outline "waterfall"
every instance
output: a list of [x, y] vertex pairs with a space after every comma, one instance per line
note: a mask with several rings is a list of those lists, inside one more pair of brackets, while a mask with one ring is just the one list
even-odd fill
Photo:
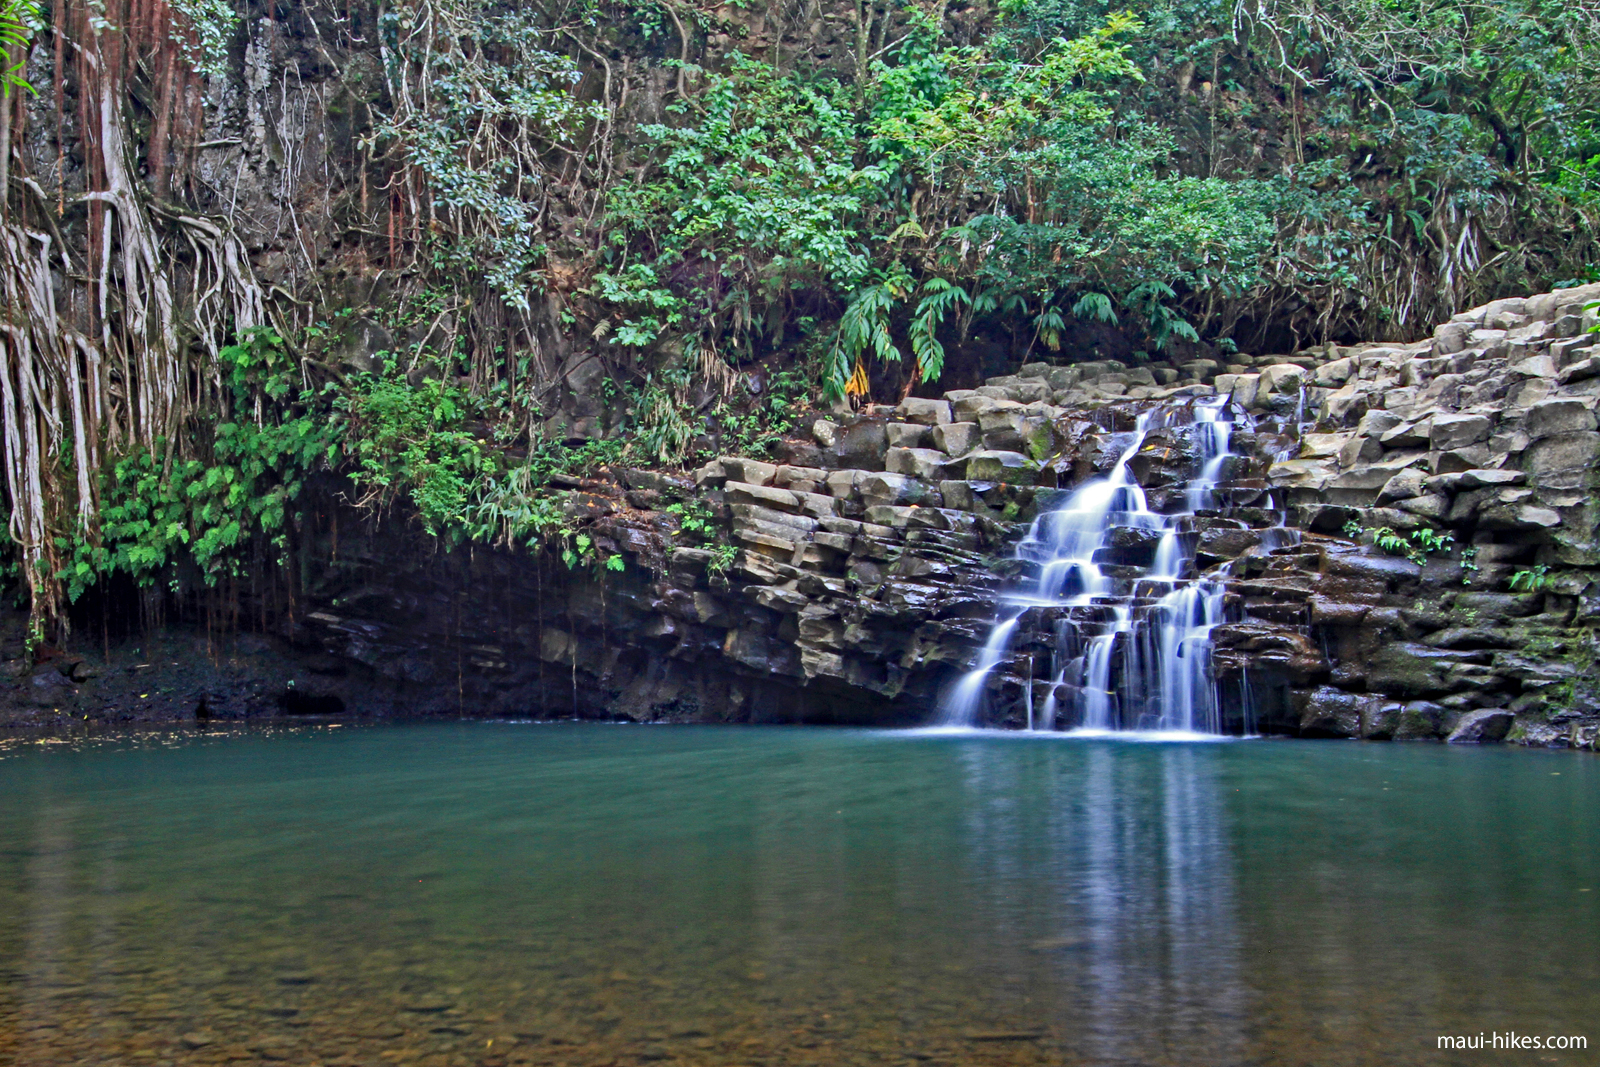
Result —
[[[1132, 433], [1112, 435], [1119, 456], [1108, 474], [1080, 485], [1054, 510], [1038, 515], [1015, 550], [1015, 558], [1038, 567], [1032, 584], [1003, 595], [999, 615], [972, 667], [951, 689], [942, 708], [945, 726], [971, 726], [979, 719], [991, 675], [1006, 659], [1028, 611], [1056, 612], [1048, 694], [1034, 713], [1032, 654], [1017, 657], [1026, 672], [1024, 701], [1027, 729], [1054, 730], [1066, 701], [1057, 699], [1058, 690], [1071, 692], [1069, 722], [1084, 731], [1145, 730], [1217, 733], [1221, 727], [1216, 687], [1211, 674], [1211, 631], [1223, 618], [1223, 583], [1194, 576], [1194, 515], [1219, 508], [1234, 422], [1227, 397], [1153, 408], [1141, 414]], [[1180, 495], [1167, 496], [1179, 509], [1155, 512], [1129, 466], [1153, 431], [1183, 425], [1186, 418], [1192, 430], [1195, 471]], [[1111, 562], [1139, 556], [1153, 545], [1146, 566]]]

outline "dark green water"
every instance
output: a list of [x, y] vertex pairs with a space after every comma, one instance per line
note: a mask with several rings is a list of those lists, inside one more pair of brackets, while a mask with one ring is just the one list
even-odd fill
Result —
[[1439, 1052], [1438, 1034], [1582, 1034], [1600, 1048], [1600, 761], [1579, 754], [1325, 742], [1174, 744], [783, 729], [461, 724], [149, 738], [0, 749], [0, 1062], [19, 1064], [905, 1064], [1226, 1064], [1597, 1063], [1599, 1052]]

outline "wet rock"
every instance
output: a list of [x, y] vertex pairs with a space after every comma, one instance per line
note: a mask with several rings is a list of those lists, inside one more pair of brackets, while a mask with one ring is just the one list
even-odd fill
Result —
[[1499, 743], [1505, 739], [1514, 721], [1513, 713], [1504, 709], [1487, 709], [1467, 713], [1462, 716], [1456, 726], [1450, 733], [1446, 741], [1451, 744], [1470, 744]]
[[1362, 715], [1369, 698], [1324, 685], [1309, 693], [1300, 721], [1300, 730], [1303, 736], [1350, 738], [1360, 736], [1362, 731]]
[[1452, 691], [1452, 671], [1460, 661], [1457, 653], [1404, 642], [1392, 642], [1380, 647], [1371, 658], [1366, 675], [1369, 689], [1380, 692], [1404, 696], [1422, 696]]
[[1158, 547], [1163, 537], [1163, 531], [1125, 526], [1109, 529], [1106, 539], [1107, 545], [1096, 552], [1094, 558], [1097, 563], [1148, 568], [1153, 562]]
[[1448, 710], [1439, 704], [1426, 701], [1412, 701], [1402, 705], [1392, 736], [1392, 740], [1430, 740], [1442, 737], [1450, 716]]
[[1201, 532], [1196, 549], [1197, 561], [1205, 565], [1210, 565], [1239, 557], [1261, 543], [1261, 532], [1249, 529], [1208, 528]]

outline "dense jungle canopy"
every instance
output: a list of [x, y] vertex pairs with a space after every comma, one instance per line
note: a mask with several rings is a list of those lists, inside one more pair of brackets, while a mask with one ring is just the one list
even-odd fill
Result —
[[1, 328], [7, 572], [43, 627], [59, 625], [82, 593], [115, 581], [181, 597], [291, 573], [301, 506], [319, 480], [442, 541], [551, 546], [572, 563], [621, 565], [588, 535], [571, 495], [605, 465], [684, 465], [732, 448], [759, 452], [814, 405], [858, 404], [969, 383], [1023, 362], [1286, 351], [1318, 342], [1412, 338], [1465, 306], [1594, 277], [1600, 164], [1600, 9], [1588, 0], [1162, 0], [1129, 8], [1086, 0], [743, 0], [264, 2], [221, 0], [12, 0], [7, 39], [11, 83], [0, 116], [6, 318]]

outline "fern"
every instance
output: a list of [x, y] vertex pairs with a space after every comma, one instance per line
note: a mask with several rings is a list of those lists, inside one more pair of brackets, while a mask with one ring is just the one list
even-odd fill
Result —
[[1065, 327], [1065, 320], [1058, 309], [1047, 306], [1033, 319], [1037, 338], [1052, 351], [1058, 351], [1062, 343], [1062, 333]]
[[1082, 320], [1098, 321], [1115, 325], [1118, 321], [1111, 299], [1104, 294], [1096, 292], [1084, 293], [1074, 306], [1072, 312], [1075, 317]]
[[951, 310], [971, 301], [966, 291], [944, 279], [933, 278], [924, 283], [920, 291], [922, 295], [914, 314], [910, 332], [910, 343], [924, 382], [933, 381], [941, 376], [944, 362], [945, 351], [936, 336], [937, 329]]
[[891, 279], [862, 290], [846, 309], [840, 321], [834, 344], [826, 360], [823, 387], [824, 396], [833, 403], [864, 391], [860, 387], [865, 376], [860, 357], [869, 351], [883, 362], [898, 362], [903, 356], [894, 344], [889, 327], [890, 315], [902, 292]]
[[25, 72], [28, 55], [27, 47], [41, 18], [39, 5], [33, 0], [3, 0], [0, 4], [0, 46], [8, 51], [16, 49], [21, 51], [21, 59], [0, 71], [0, 83], [6, 96], [15, 89], [37, 95], [27, 80]]

